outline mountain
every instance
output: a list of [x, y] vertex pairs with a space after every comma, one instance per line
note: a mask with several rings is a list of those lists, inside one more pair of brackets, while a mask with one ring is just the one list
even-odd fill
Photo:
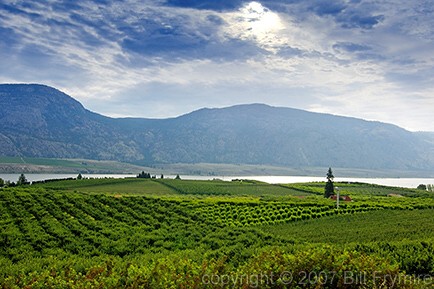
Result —
[[262, 104], [239, 105], [220, 109], [201, 109], [179, 117], [166, 119], [110, 118], [89, 111], [71, 97], [51, 87], [32, 84], [0, 84], [0, 156], [48, 157], [57, 158], [83, 158], [103, 160], [115, 160], [141, 164], [196, 163], [261, 164], [295, 167], [312, 167], [325, 166], [372, 169], [434, 170], [434, 133], [412, 133], [394, 125], [326, 114], [314, 113], [295, 109], [269, 106]]
[[24, 85], [6, 84], [0, 86], [0, 155], [15, 156], [66, 158], [86, 158], [133, 161], [141, 158], [141, 153], [135, 149], [135, 145], [129, 145], [130, 141], [120, 128], [116, 125], [117, 121], [86, 110], [81, 104], [69, 96], [55, 89], [41, 85]]

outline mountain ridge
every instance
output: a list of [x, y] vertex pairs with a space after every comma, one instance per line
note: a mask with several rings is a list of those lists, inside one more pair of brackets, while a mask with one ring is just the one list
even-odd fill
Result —
[[283, 107], [276, 107], [257, 103], [231, 106], [224, 108], [204, 108], [176, 117], [164, 119], [140, 118], [111, 118], [88, 110], [73, 98], [54, 88], [36, 84], [0, 84], [0, 156], [15, 156], [63, 158], [85, 158], [121, 161], [144, 165], [178, 163], [216, 163], [274, 165], [292, 167], [336, 166], [348, 168], [430, 170], [434, 169], [434, 145], [431, 133], [413, 133], [392, 124]]

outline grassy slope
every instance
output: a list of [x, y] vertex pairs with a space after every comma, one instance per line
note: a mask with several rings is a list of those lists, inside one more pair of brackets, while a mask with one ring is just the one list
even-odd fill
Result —
[[353, 243], [384, 242], [408, 240], [416, 241], [434, 238], [434, 209], [428, 209], [424, 210], [385, 210], [349, 215], [340, 215], [298, 222], [260, 227], [265, 231], [274, 235], [299, 240], [303, 242], [316, 243], [342, 244]]
[[[107, 178], [103, 179], [64, 180], [34, 185], [50, 189], [98, 193], [119, 194], [163, 195], [172, 194], [183, 196], [193, 195], [198, 196], [220, 197], [227, 196], [249, 197], [260, 198], [266, 200], [284, 201], [294, 197], [301, 198], [314, 198], [319, 201], [323, 200], [322, 196], [324, 191], [325, 182], [286, 184], [270, 184], [257, 181], [247, 180], [229, 181], [213, 180], [184, 180], [162, 179], [146, 179], [128, 178], [122, 179]], [[399, 201], [389, 198], [383, 199], [390, 194], [400, 195], [405, 197], [418, 198], [416, 197], [430, 198], [434, 198], [434, 194], [415, 189], [393, 187], [369, 184], [357, 183], [335, 183], [335, 186], [339, 186], [341, 195], [348, 195], [352, 197], [354, 201], [364, 201], [374, 199], [382, 202]], [[409, 198], [404, 198], [401, 202], [405, 202]]]
[[312, 194], [291, 188], [253, 181], [235, 181], [231, 182], [216, 180], [203, 181], [189, 180], [157, 179], [139, 179], [135, 178], [117, 179], [112, 179], [109, 178], [105, 179], [64, 180], [34, 185], [50, 189], [76, 191], [92, 193], [103, 193], [114, 194], [158, 196], [165, 195], [194, 196], [212, 197], [213, 196], [234, 196], [250, 198], [252, 197], [257, 198], [263, 197], [280, 199], [293, 196], [308, 196]]
[[165, 195], [175, 195], [176, 191], [151, 179], [140, 179], [136, 178], [114, 179], [108, 178], [106, 179], [97, 179], [67, 180], [58, 181], [34, 185], [37, 187], [41, 187], [49, 189], [59, 190], [76, 191], [90, 193], [117, 194], [128, 195], [164, 196]]
[[62, 159], [40, 158], [34, 158], [8, 157], [0, 156], [0, 173], [20, 173], [24, 172], [29, 173], [105, 173], [136, 173], [142, 170], [148, 170], [149, 168], [134, 165], [130, 164], [111, 161], [85, 160], [86, 159]]
[[243, 180], [230, 182], [217, 180], [207, 181], [185, 180], [169, 180], [160, 180], [161, 183], [172, 188], [181, 194], [188, 195], [192, 194], [201, 195], [213, 195], [217, 196], [222, 195], [250, 196], [257, 197], [275, 197], [279, 198], [291, 196], [307, 196], [312, 194], [304, 192], [291, 189], [291, 188], [254, 181], [249, 181]]

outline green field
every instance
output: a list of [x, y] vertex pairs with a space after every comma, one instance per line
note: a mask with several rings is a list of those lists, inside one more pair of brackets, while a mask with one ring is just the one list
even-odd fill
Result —
[[8, 157], [0, 156], [0, 173], [21, 173], [24, 171], [28, 173], [104, 173], [129, 173], [139, 171], [147, 168], [131, 164], [113, 161], [88, 160], [86, 159], [65, 159], [43, 158], [13, 157]]
[[[0, 189], [0, 283], [3, 288], [432, 288], [434, 272], [434, 194], [416, 190], [361, 184], [338, 184], [342, 193], [351, 195], [353, 202], [343, 202], [338, 210], [335, 202], [322, 197], [324, 183], [274, 185], [253, 181], [238, 180], [230, 182], [132, 178], [128, 179], [99, 179], [65, 180], [25, 186]], [[390, 194], [398, 194], [403, 197], [386, 197]]]
[[336, 215], [329, 217], [318, 219], [314, 219], [301, 223], [296, 222], [262, 227], [263, 230], [276, 236], [281, 236], [287, 238], [295, 238], [304, 242], [317, 243], [339, 244], [360, 243], [368, 243], [402, 241], [423, 241], [433, 237], [434, 227], [434, 209], [412, 210], [395, 210], [386, 209], [382, 210], [350, 215]]
[[76, 180], [72, 182], [68, 180], [64, 180], [37, 185], [38, 187], [42, 187], [47, 189], [67, 191], [77, 191], [89, 193], [106, 194], [114, 195], [118, 194], [127, 195], [142, 195], [153, 196], [176, 195], [176, 191], [158, 182], [149, 179], [129, 178], [123, 179], [107, 178], [105, 179], [88, 179]]

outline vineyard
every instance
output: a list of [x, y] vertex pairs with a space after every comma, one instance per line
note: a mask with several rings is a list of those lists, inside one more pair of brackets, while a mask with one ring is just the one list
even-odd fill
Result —
[[[320, 197], [321, 183], [274, 185], [252, 181], [235, 180], [231, 182], [157, 179], [148, 180], [130, 179], [90, 179], [57, 181], [27, 186], [0, 189], [0, 283], [3, 288], [254, 288], [358, 288], [362, 285], [366, 288], [424, 288], [433, 284], [434, 268], [434, 200], [432, 195], [415, 190], [359, 184], [339, 184], [340, 189], [353, 198], [353, 202], [342, 202], [338, 210], [334, 201]], [[362, 282], [345, 283], [347, 272], [358, 274], [378, 274], [377, 278], [368, 278]], [[236, 286], [218, 278], [222, 276], [267, 276], [267, 279], [253, 281], [248, 278], [237, 280]], [[291, 279], [282, 277], [285, 272], [291, 274]], [[394, 282], [386, 276], [392, 276], [401, 282]], [[391, 193], [402, 197], [386, 197]], [[308, 281], [301, 271], [310, 275]]]

